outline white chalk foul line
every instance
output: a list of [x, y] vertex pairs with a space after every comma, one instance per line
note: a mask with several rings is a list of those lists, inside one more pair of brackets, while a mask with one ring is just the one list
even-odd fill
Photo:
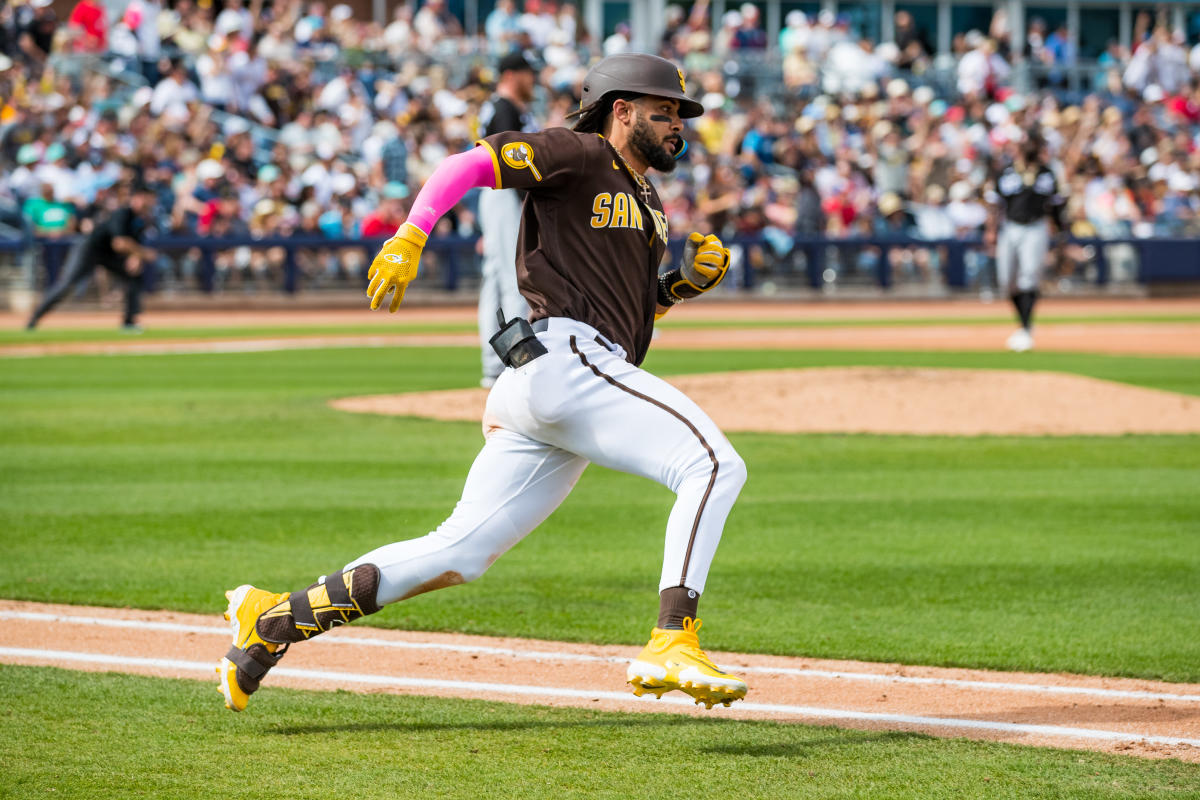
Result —
[[[1200, 739], [1194, 739], [1072, 727], [868, 712], [839, 709], [746, 702], [740, 701], [738, 710], [821, 720], [852, 720], [955, 730], [973, 730], [1104, 741], [1143, 742], [1163, 745], [1200, 747]], [[635, 700], [629, 693], [472, 681], [462, 681], [275, 667], [274, 675], [300, 679], [417, 689], [436, 689], [466, 692], [482, 692], [514, 696], [616, 701], [623, 703]], [[216, 663], [51, 650], [0, 647], [0, 657], [110, 666], [154, 668], [188, 672], [212, 673]], [[667, 696], [656, 701], [644, 696], [640, 701], [685, 706], [695, 705], [691, 699]]]
[[[726, 665], [744, 673], [839, 679], [898, 684], [932, 685], [983, 690], [1091, 696], [1127, 699], [1179, 702], [1200, 702], [1200, 695], [1053, 685], [905, 676], [870, 673], [797, 668]], [[617, 656], [598, 656], [583, 654], [429, 642], [413, 642], [364, 637], [334, 637], [321, 638], [322, 644], [379, 647], [412, 650], [444, 651], [475, 655], [494, 655], [531, 660], [549, 660], [597, 663], [626, 663], [629, 658]], [[177, 623], [52, 614], [43, 612], [8, 612], [2, 616], [12, 619], [147, 630], [229, 636], [228, 627], [188, 625]]]

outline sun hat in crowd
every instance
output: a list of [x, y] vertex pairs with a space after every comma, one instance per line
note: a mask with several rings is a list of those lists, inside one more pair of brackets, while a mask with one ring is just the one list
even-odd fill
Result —
[[355, 189], [357, 185], [357, 181], [355, 177], [348, 173], [340, 173], [332, 177], [330, 185], [333, 193], [339, 195], [347, 194]]
[[213, 180], [220, 179], [224, 174], [224, 169], [220, 162], [211, 158], [202, 160], [197, 164], [196, 171], [196, 175], [199, 180]]
[[900, 197], [894, 192], [885, 192], [880, 197], [877, 203], [878, 209], [883, 216], [888, 216], [902, 210], [903, 203]]

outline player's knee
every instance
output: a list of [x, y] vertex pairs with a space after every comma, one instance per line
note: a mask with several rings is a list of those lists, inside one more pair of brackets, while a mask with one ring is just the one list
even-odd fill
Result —
[[744, 459], [729, 445], [722, 454], [719, 463], [718, 480], [723, 482], [727, 490], [734, 493], [739, 492], [747, 480], [747, 469]]

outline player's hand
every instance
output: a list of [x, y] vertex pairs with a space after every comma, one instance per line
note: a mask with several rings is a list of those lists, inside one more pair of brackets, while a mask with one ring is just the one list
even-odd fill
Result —
[[692, 232], [685, 243], [681, 268], [681, 277], [692, 285], [700, 293], [710, 290], [719, 284], [726, 274], [730, 261], [730, 251], [723, 247], [721, 240], [715, 235], [702, 236], [699, 232]]
[[378, 309], [390, 290], [395, 289], [389, 309], [393, 313], [398, 310], [408, 285], [417, 275], [420, 256], [428, 236], [413, 224], [405, 222], [394, 236], [385, 243], [370, 265], [367, 275], [370, 282], [366, 293], [371, 297], [371, 310]]

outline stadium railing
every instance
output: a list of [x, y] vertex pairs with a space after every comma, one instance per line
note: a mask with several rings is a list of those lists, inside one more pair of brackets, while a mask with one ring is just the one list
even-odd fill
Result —
[[[988, 260], [982, 239], [923, 239], [901, 236], [842, 238], [796, 236], [782, 242], [758, 234], [732, 236], [726, 243], [736, 252], [729, 286], [750, 290], [768, 281], [796, 288], [820, 289], [830, 283], [853, 282], [888, 290], [909, 279], [897, 273], [891, 252], [932, 254], [939, 282], [952, 290], [964, 290], [987, 279]], [[160, 253], [160, 262], [190, 251], [196, 255], [195, 289], [205, 293], [219, 292], [217, 254], [243, 248], [260, 251], [275, 247], [284, 252], [277, 289], [287, 294], [313, 290], [301, 266], [301, 254], [361, 251], [361, 266], [337, 288], [365, 286], [365, 267], [386, 239], [336, 239], [310, 235], [264, 238], [161, 237], [146, 242]], [[1098, 287], [1131, 280], [1143, 284], [1200, 281], [1200, 239], [1166, 238], [1070, 239], [1087, 250], [1090, 267], [1081, 279]], [[476, 236], [431, 237], [426, 247], [427, 257], [416, 286], [452, 293], [474, 282], [480, 273]], [[53, 282], [73, 240], [67, 239], [25, 241], [0, 239], [0, 251], [18, 252], [31, 247], [48, 285]], [[1115, 276], [1109, 248], [1120, 248], [1133, 257], [1135, 266]], [[685, 241], [677, 238], [669, 243], [672, 259], [677, 259]], [[153, 291], [162, 278], [148, 272], [147, 288]]]

